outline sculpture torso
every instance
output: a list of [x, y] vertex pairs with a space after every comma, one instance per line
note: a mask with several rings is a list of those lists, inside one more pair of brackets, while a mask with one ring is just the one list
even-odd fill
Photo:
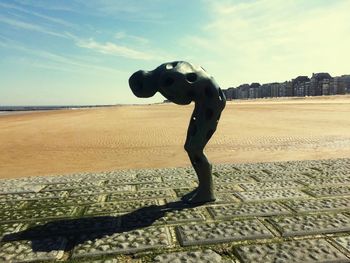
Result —
[[155, 75], [159, 76], [158, 83], [158, 91], [169, 100], [177, 104], [183, 105], [191, 103], [193, 100], [196, 104], [201, 103], [211, 103], [220, 104], [224, 100], [222, 92], [216, 82], [202, 67], [197, 67], [187, 62], [177, 61], [163, 64], [154, 70]]

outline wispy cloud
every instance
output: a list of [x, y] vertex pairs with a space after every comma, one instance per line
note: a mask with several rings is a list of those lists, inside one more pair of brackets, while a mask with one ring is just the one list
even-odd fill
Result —
[[75, 27], [77, 26], [67, 21], [63, 20], [59, 18], [49, 16], [25, 9], [21, 7], [14, 5], [10, 4], [0, 3], [0, 7], [2, 7], [8, 9], [16, 10], [21, 12], [27, 14], [41, 18], [54, 23], [68, 27]]
[[22, 63], [24, 61], [28, 64], [34, 66], [48, 69], [52, 69], [64, 71], [72, 71], [74, 72], [83, 70], [87, 72], [101, 72], [117, 74], [126, 72], [110, 67], [99, 65], [94, 61], [93, 64], [91, 61], [85, 60], [81, 58], [64, 56], [59, 54], [56, 54], [52, 52], [30, 48], [23, 46], [15, 41], [4, 38], [2, 38], [6, 41], [0, 41], [0, 46], [4, 48], [13, 49], [18, 52], [22, 52], [33, 57], [33, 59], [27, 59], [21, 58]]
[[25, 30], [33, 31], [58, 37], [63, 38], [70, 38], [66, 34], [53, 31], [39, 25], [26, 22], [5, 17], [0, 15], [0, 23], [3, 23], [11, 26], [17, 28]]
[[155, 57], [151, 54], [133, 49], [128, 47], [109, 42], [103, 43], [96, 42], [95, 40], [91, 39], [87, 40], [81, 40], [76, 43], [80, 47], [93, 50], [100, 53], [105, 54], [123, 57], [132, 59], [147, 60], [151, 60]]
[[47, 0], [12, 0], [12, 1], [25, 6], [29, 6], [33, 7], [47, 10], [60, 11], [69, 11], [73, 12], [77, 9], [75, 9], [71, 6], [74, 6], [74, 1], [69, 1], [69, 5], [63, 1], [54, 1], [56, 2], [50, 1], [49, 4]]
[[143, 37], [132, 35], [127, 33], [123, 31], [120, 31], [115, 34], [115, 38], [118, 40], [130, 40], [136, 42], [136, 43], [144, 45], [149, 43], [149, 40]]

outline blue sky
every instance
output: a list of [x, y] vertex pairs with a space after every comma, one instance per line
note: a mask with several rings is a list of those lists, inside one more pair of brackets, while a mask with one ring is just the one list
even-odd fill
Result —
[[134, 71], [141, 69], [153, 69], [162, 63], [175, 60], [186, 60], [203, 66], [218, 82], [224, 88], [245, 83], [258, 82], [263, 83], [288, 80], [299, 75], [310, 75], [314, 72], [327, 72], [335, 76], [350, 73], [350, 19], [348, 14], [350, 10], [350, 1], [302, 0], [261, 0], [257, 1], [201, 0], [180, 0], [174, 1], [156, 0], [0, 0], [0, 105], [51, 105], [74, 104], [150, 103], [164, 100], [159, 94], [150, 99], [137, 99], [130, 91], [127, 80]]

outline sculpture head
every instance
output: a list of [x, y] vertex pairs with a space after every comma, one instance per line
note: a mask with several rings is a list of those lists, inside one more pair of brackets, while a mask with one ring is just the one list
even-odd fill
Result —
[[131, 89], [135, 96], [139, 97], [144, 98], [152, 97], [157, 91], [157, 84], [153, 74], [150, 73], [146, 71], [140, 70], [132, 74], [132, 75], [129, 79], [129, 85]]

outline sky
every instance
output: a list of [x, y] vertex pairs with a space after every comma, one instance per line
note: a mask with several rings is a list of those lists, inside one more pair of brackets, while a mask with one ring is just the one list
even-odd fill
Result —
[[350, 0], [344, 0], [192, 0], [40, 0], [0, 0], [0, 105], [66, 105], [152, 103], [162, 101], [163, 97], [158, 94], [151, 98], [143, 99], [134, 97], [128, 85], [128, 77], [138, 69], [151, 70], [163, 63], [178, 60], [184, 60], [204, 67], [216, 80], [222, 88], [235, 87], [241, 84], [256, 82], [262, 83], [281, 82], [303, 75], [311, 76], [313, 72], [329, 72], [333, 77], [350, 73], [350, 17]]

